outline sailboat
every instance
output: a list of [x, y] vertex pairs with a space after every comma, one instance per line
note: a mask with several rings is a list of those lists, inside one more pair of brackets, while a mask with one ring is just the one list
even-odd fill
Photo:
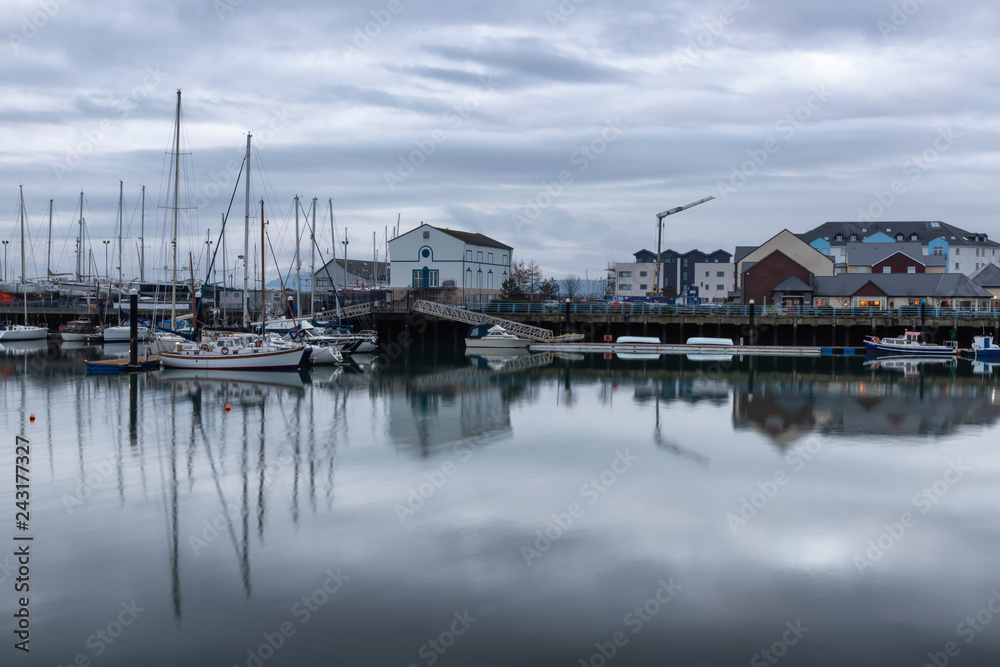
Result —
[[11, 341], [43, 340], [47, 338], [48, 328], [28, 325], [27, 308], [27, 295], [25, 268], [24, 237], [24, 214], [23, 187], [19, 186], [20, 195], [19, 199], [21, 250], [21, 281], [24, 310], [24, 325], [11, 324], [6, 326], [0, 325], [0, 341], [6, 342]]

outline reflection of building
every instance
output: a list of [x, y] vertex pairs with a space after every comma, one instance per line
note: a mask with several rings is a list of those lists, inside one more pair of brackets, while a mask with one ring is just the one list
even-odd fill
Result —
[[962, 425], [993, 424], [1000, 419], [1000, 405], [991, 398], [995, 388], [972, 384], [941, 383], [930, 379], [909, 383], [881, 382], [859, 377], [839, 381], [766, 384], [759, 381], [750, 392], [744, 388], [735, 393], [733, 405], [734, 429], [754, 429], [765, 435], [778, 445], [784, 447], [813, 432], [829, 435], [866, 437], [891, 436], [940, 435], [952, 432]]
[[[511, 433], [509, 401], [493, 375], [485, 373], [470, 375], [465, 373], [453, 383], [447, 380], [448, 371], [438, 375], [441, 381], [434, 388], [423, 382], [421, 387], [393, 393], [389, 403], [390, 414], [388, 434], [399, 447], [417, 449], [421, 455], [428, 455], [434, 448], [455, 446]], [[427, 375], [420, 380], [427, 380]]]

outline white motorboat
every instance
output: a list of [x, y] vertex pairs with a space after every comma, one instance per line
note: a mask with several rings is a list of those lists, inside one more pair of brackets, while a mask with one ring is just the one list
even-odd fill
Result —
[[160, 351], [160, 361], [164, 367], [209, 370], [267, 371], [284, 370], [294, 370], [304, 365], [308, 361], [310, 350], [300, 346], [278, 347], [269, 343], [263, 343], [258, 336], [244, 334], [217, 338], [215, 342], [191, 343], [176, 343], [173, 352]]
[[992, 335], [984, 335], [980, 336], [974, 336], [974, 341], [972, 345], [972, 349], [978, 359], [982, 359], [995, 360], [1000, 359], [1000, 346], [996, 345]]
[[947, 345], [941, 345], [923, 342], [920, 332], [906, 331], [902, 337], [881, 338], [869, 336], [864, 339], [867, 354], [872, 355], [898, 354], [910, 356], [953, 357], [957, 356], [957, 345], [953, 344]]
[[520, 338], [508, 332], [499, 325], [482, 324], [472, 328], [465, 339], [466, 347], [474, 349], [489, 348], [525, 348], [532, 342], [527, 339]]
[[619, 344], [642, 344], [657, 345], [661, 344], [660, 339], [655, 337], [635, 336], [619, 336], [615, 342]]
[[[106, 327], [103, 332], [105, 343], [126, 342], [130, 342], [130, 324], [127, 322], [121, 325]], [[152, 327], [139, 324], [137, 327], [137, 338], [141, 341], [148, 341], [152, 336]]]

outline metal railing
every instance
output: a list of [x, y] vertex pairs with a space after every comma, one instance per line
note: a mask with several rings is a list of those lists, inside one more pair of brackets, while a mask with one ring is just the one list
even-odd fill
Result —
[[425, 314], [475, 325], [493, 323], [498, 324], [511, 333], [538, 341], [547, 341], [552, 339], [553, 335], [552, 330], [532, 326], [490, 315], [482, 312], [434, 302], [419, 300], [413, 303], [413, 310]]
[[[605, 303], [571, 303], [571, 313], [594, 314], [711, 315], [749, 317], [750, 305], [713, 304], [679, 305], [648, 303], [621, 303], [617, 305]], [[920, 306], [903, 306], [891, 308], [861, 307], [799, 306], [756, 305], [753, 310], [757, 316], [822, 317], [896, 317], [917, 318], [921, 317]], [[469, 305], [468, 310], [482, 313], [515, 314], [546, 313], [565, 313], [567, 304], [561, 303], [556, 307], [546, 307], [539, 303], [491, 303]], [[952, 318], [967, 319], [1000, 318], [1000, 310], [970, 307], [928, 307], [924, 310], [927, 318]]]

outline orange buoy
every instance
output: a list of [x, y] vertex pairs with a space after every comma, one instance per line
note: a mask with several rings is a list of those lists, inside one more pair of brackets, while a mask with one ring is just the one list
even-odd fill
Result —
[[31, 422], [35, 421], [35, 417], [34, 413], [31, 413], [29, 418]]
[[227, 413], [230, 412], [230, 405], [227, 404], [225, 407], [225, 410]]

